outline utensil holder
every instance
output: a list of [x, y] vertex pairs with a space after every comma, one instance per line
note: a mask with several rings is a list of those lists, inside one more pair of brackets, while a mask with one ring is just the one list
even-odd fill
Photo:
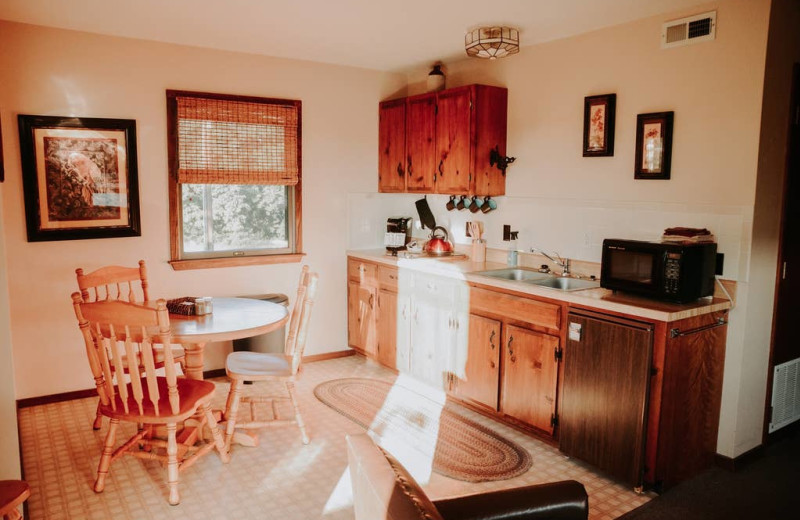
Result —
[[482, 240], [472, 240], [472, 247], [471, 256], [472, 262], [478, 262], [483, 263], [486, 259], [486, 242]]

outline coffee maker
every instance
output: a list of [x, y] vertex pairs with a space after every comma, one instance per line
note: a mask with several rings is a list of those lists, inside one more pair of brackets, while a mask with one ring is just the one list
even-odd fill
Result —
[[406, 246], [411, 240], [411, 217], [389, 217], [387, 220], [386, 232], [384, 238], [384, 244], [388, 253], [396, 257], [398, 251], [402, 251], [406, 250]]

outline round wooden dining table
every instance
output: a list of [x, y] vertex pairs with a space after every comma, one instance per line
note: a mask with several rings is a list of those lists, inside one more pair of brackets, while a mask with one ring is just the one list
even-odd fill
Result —
[[285, 324], [288, 319], [288, 311], [285, 306], [270, 302], [246, 298], [222, 298], [214, 297], [212, 313], [199, 316], [186, 316], [170, 313], [170, 325], [173, 343], [179, 343], [184, 347], [186, 359], [186, 376], [195, 379], [203, 379], [203, 361], [205, 344], [212, 342], [240, 339], [260, 335], [276, 330]]

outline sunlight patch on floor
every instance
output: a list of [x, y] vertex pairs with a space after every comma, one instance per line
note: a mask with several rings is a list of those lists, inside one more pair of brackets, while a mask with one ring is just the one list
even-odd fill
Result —
[[[425, 385], [406, 375], [401, 374], [394, 383], [368, 431], [377, 444], [394, 455], [421, 485], [428, 483], [431, 477], [440, 424], [439, 420], [446, 401], [445, 393]], [[400, 410], [411, 410], [416, 413], [407, 414], [397, 413]], [[409, 439], [414, 439], [414, 443], [409, 443]], [[404, 415], [411, 417], [410, 421]]]
[[327, 515], [338, 511], [352, 508], [353, 502], [352, 482], [350, 476], [350, 470], [348, 466], [338, 481], [333, 491], [329, 497], [323, 509], [323, 515]]

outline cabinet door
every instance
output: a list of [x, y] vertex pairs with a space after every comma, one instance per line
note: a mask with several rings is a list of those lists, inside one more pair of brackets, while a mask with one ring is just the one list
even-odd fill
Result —
[[506, 330], [505, 347], [503, 354], [503, 379], [501, 401], [501, 411], [507, 415], [531, 425], [550, 434], [554, 433], [551, 420], [555, 410], [555, 400], [557, 385], [557, 364], [555, 353], [560, 338], [539, 333], [520, 327], [509, 325]]
[[382, 364], [393, 369], [397, 369], [397, 362], [396, 358], [397, 352], [398, 308], [398, 298], [396, 293], [381, 288], [379, 292], [378, 305], [377, 344], [376, 359]]
[[501, 334], [501, 321], [470, 314], [469, 318], [468, 347], [467, 357], [464, 369], [464, 377], [459, 380], [456, 389], [456, 395], [462, 398], [467, 398], [487, 406], [497, 411], [499, 380], [499, 362]]
[[648, 325], [610, 317], [603, 319], [571, 313], [568, 320], [571, 336], [564, 354], [564, 375], [563, 394], [559, 405], [560, 449], [565, 453], [590, 463], [634, 486], [640, 486], [644, 461], [644, 428], [650, 376], [652, 341], [652, 332]]
[[376, 340], [376, 291], [374, 287], [365, 286], [353, 281], [348, 281], [348, 336], [350, 345], [363, 351], [368, 355], [375, 356]]
[[437, 193], [454, 194], [461, 194], [470, 192], [471, 164], [471, 91], [469, 87], [458, 89], [453, 89], [440, 94], [437, 99], [436, 138], [436, 169], [437, 173], [436, 188]]
[[666, 489], [713, 466], [716, 452], [721, 402], [727, 327], [716, 322], [717, 314], [707, 314], [668, 324], [668, 329], [678, 329], [682, 334], [667, 339], [661, 407], [661, 420], [658, 438], [658, 453], [656, 477]]
[[412, 302], [413, 316], [411, 324], [411, 332], [410, 373], [417, 378], [438, 388], [442, 388], [444, 378], [437, 368], [436, 355], [440, 337], [440, 333], [443, 319], [446, 327], [447, 317], [440, 311], [434, 299], [416, 298]]
[[432, 94], [408, 99], [406, 110], [406, 191], [432, 193], [434, 188], [436, 163], [435, 156], [435, 142], [436, 112], [435, 95]]
[[405, 141], [406, 127], [405, 122], [406, 112], [405, 99], [380, 103], [379, 108], [379, 192], [403, 192], [405, 188]]

